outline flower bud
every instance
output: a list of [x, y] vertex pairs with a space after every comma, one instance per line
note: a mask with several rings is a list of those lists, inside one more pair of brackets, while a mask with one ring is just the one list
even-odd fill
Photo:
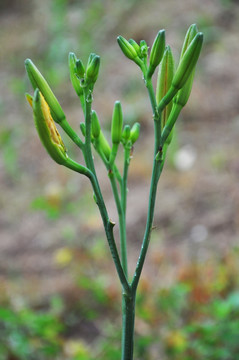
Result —
[[81, 60], [79, 59], [77, 59], [76, 62], [76, 72], [77, 76], [81, 79], [82, 78], [84, 78], [85, 72], [85, 68]]
[[139, 45], [135, 40], [131, 39], [130, 38], [128, 42], [134, 47], [134, 48], [136, 52], [139, 57], [141, 56], [141, 50]]
[[93, 109], [91, 117], [91, 129], [93, 138], [98, 138], [100, 135], [101, 129], [98, 117], [96, 112]]
[[148, 46], [145, 40], [141, 40], [140, 42], [141, 56], [143, 58], [147, 58], [148, 54]]
[[140, 129], [140, 125], [137, 121], [133, 126], [130, 133], [130, 139], [133, 145], [136, 142], [139, 137]]
[[111, 130], [111, 135], [112, 143], [115, 144], [119, 144], [121, 139], [123, 122], [123, 116], [122, 109], [120, 101], [116, 101], [114, 105], [113, 113], [112, 117]]
[[181, 60], [184, 54], [191, 42], [198, 32], [198, 30], [196, 24], [192, 24], [188, 29], [186, 34], [185, 37], [181, 52], [180, 59]]
[[152, 46], [151, 52], [150, 53], [149, 66], [148, 73], [148, 77], [151, 77], [157, 67], [161, 61], [164, 53], [165, 47], [165, 30], [160, 30], [157, 35]]
[[66, 164], [68, 157], [66, 153], [66, 149], [60, 135], [57, 130], [55, 124], [51, 115], [50, 109], [42, 94], [40, 93], [39, 89], [36, 89], [34, 94], [33, 103], [32, 102], [35, 123], [39, 136], [43, 145], [53, 160], [60, 164]]
[[138, 56], [136, 51], [134, 47], [123, 37], [122, 36], [118, 36], [117, 39], [117, 41], [121, 49], [125, 56], [134, 61], [137, 57]]
[[86, 133], [85, 123], [83, 122], [81, 122], [80, 125], [80, 129], [83, 136], [85, 137]]
[[[158, 105], [160, 101], [164, 96], [165, 96], [171, 86], [172, 81], [174, 74], [174, 60], [172, 52], [170, 47], [168, 45], [165, 49], [162, 61], [160, 70], [158, 74], [157, 86], [156, 91], [156, 99]], [[169, 115], [172, 108], [172, 100], [165, 108], [162, 113], [161, 122], [161, 127], [163, 128], [167, 120]]]
[[196, 34], [196, 35], [192, 41], [183, 55], [172, 81], [172, 86], [176, 89], [181, 89], [184, 85], [188, 79], [195, 67], [199, 57], [202, 46], [203, 40], [203, 34], [200, 32]]
[[127, 143], [128, 139], [129, 141], [130, 136], [130, 132], [131, 130], [129, 125], [125, 125], [122, 133], [122, 141], [123, 143]]
[[[174, 102], [181, 105], [183, 107], [185, 106], [189, 98], [191, 91], [193, 83], [195, 71], [195, 66], [194, 69], [183, 87], [178, 92], [174, 99]], [[182, 49], [180, 58], [181, 60], [184, 54], [191, 42], [198, 32], [196, 24], [192, 24], [189, 28], [185, 37], [184, 43]]]
[[68, 61], [69, 65], [70, 77], [73, 87], [79, 97], [80, 96], [83, 94], [83, 90], [80, 85], [80, 82], [76, 75], [77, 74], [77, 70], [76, 65], [77, 59], [74, 53], [70, 52], [69, 54]]
[[93, 83], [93, 85], [96, 81], [98, 76], [100, 63], [100, 58], [99, 56], [92, 53], [89, 57], [87, 66], [86, 71], [86, 82], [89, 83]]
[[64, 118], [65, 120], [65, 115], [58, 101], [49, 86], [47, 82], [44, 78], [40, 72], [30, 59], [26, 59], [25, 61], [25, 65], [28, 76], [31, 83], [34, 89], [38, 88], [42, 94], [48, 105], [50, 109], [51, 113], [52, 116], [55, 122], [60, 123]]

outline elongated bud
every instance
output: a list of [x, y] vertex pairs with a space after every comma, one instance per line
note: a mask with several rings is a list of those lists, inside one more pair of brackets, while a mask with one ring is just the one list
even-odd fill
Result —
[[99, 56], [94, 54], [90, 54], [90, 55], [87, 66], [86, 71], [86, 82], [89, 83], [93, 83], [93, 85], [96, 81], [98, 76], [100, 64], [100, 58]]
[[136, 52], [139, 57], [141, 56], [141, 50], [139, 45], [135, 40], [131, 39], [130, 38], [128, 42], [132, 45]]
[[120, 101], [116, 101], [114, 105], [113, 113], [112, 117], [111, 130], [111, 135], [112, 143], [115, 144], [119, 144], [121, 139], [123, 122], [123, 116], [122, 109]]
[[128, 139], [129, 141], [130, 135], [131, 130], [129, 125], [125, 125], [122, 133], [122, 141], [123, 143], [127, 143]]
[[76, 72], [77, 76], [81, 79], [82, 78], [84, 78], [85, 72], [85, 68], [81, 60], [79, 59], [77, 59], [76, 62]]
[[80, 85], [80, 82], [76, 75], [77, 71], [76, 66], [77, 59], [74, 53], [70, 52], [68, 58], [69, 69], [70, 73], [70, 77], [72, 85], [78, 96], [80, 96], [83, 94], [83, 90]]
[[133, 126], [130, 132], [130, 139], [133, 145], [136, 142], [139, 137], [140, 129], [140, 125], [137, 121]]
[[191, 42], [184, 54], [180, 62], [173, 79], [172, 82], [172, 86], [176, 89], [181, 89], [184, 85], [188, 79], [195, 67], [199, 57], [201, 51], [203, 40], [203, 34], [199, 31]]
[[125, 56], [134, 61], [137, 57], [138, 56], [136, 51], [134, 47], [134, 46], [131, 45], [129, 41], [127, 41], [124, 37], [120, 36], [118, 36], [117, 39], [117, 41], [121, 49]]
[[93, 138], [98, 138], [100, 135], [101, 129], [98, 117], [96, 112], [93, 109], [91, 117], [91, 129]]
[[181, 60], [184, 54], [191, 42], [194, 38], [198, 32], [198, 30], [196, 24], [192, 24], [188, 29], [186, 34], [185, 37], [182, 48], [181, 52], [180, 59]]
[[160, 30], [157, 35], [152, 46], [151, 52], [150, 53], [149, 66], [148, 73], [148, 77], [151, 77], [157, 67], [161, 61], [164, 53], [165, 47], [165, 30]]
[[[160, 70], [158, 74], [157, 86], [156, 91], [156, 99], [158, 105], [160, 101], [163, 97], [164, 97], [170, 88], [174, 74], [174, 60], [172, 52], [170, 46], [166, 46], [162, 61]], [[161, 127], [163, 128], [167, 120], [172, 108], [172, 100], [165, 108], [162, 113], [161, 122]]]
[[[195, 66], [194, 69], [183, 87], [178, 92], [174, 100], [175, 103], [178, 104], [183, 107], [185, 106], [189, 98], [191, 91], [193, 83], [195, 71]], [[183, 56], [188, 47], [193, 39], [196, 35], [198, 31], [196, 24], [192, 24], [189, 28], [186, 34], [184, 42], [181, 53], [180, 60]]]
[[26, 59], [25, 61], [25, 65], [28, 76], [31, 83], [34, 89], [38, 88], [42, 94], [48, 105], [50, 109], [51, 113], [52, 116], [55, 122], [60, 123], [64, 118], [65, 120], [65, 115], [58, 101], [49, 86], [47, 82], [44, 78], [40, 72], [30, 59]]
[[60, 135], [57, 130], [55, 124], [51, 115], [50, 109], [42, 94], [40, 93], [39, 89], [36, 89], [34, 95], [33, 101], [32, 103], [35, 123], [39, 136], [43, 145], [53, 160], [60, 164], [66, 164], [68, 157], [66, 153], [66, 149]]

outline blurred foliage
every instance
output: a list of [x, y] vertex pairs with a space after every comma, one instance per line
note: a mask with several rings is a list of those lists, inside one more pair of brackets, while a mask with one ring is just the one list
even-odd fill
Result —
[[[205, 358], [212, 360], [235, 360], [239, 351], [238, 344], [239, 314], [239, 283], [237, 274], [239, 270], [238, 250], [236, 249], [223, 258], [211, 259], [205, 264], [193, 263], [181, 269], [177, 280], [172, 286], [166, 288], [159, 287], [152, 283], [149, 278], [143, 278], [139, 286], [139, 291], [137, 299], [136, 318], [135, 358], [142, 360], [158, 360], [160, 353], [161, 359], [176, 360], [182, 359], [195, 360]], [[53, 298], [47, 310], [36, 310], [25, 307], [15, 311], [8, 305], [0, 308], [0, 359], [5, 360], [9, 359], [10, 353], [16, 359], [23, 360], [36, 359], [59, 359], [90, 360], [97, 359], [112, 360], [120, 357], [120, 294], [114, 283], [110, 282], [111, 276], [94, 275], [94, 268], [100, 268], [105, 275], [103, 268], [112, 266], [106, 262], [102, 263], [102, 256], [105, 260], [105, 251], [101, 239], [90, 248], [78, 249], [63, 248], [56, 254], [55, 261], [61, 266], [69, 265], [78, 285], [67, 295]], [[86, 333], [80, 325], [84, 318], [88, 329]]]

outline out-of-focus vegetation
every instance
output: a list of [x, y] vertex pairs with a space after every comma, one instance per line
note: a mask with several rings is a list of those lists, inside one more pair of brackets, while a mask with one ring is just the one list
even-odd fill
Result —
[[[239, 172], [238, 151], [239, 124], [238, 113], [238, 66], [239, 56], [238, 33], [239, 8], [236, 1], [219, 1], [207, 0], [203, 2], [183, 0], [176, 4], [173, 0], [158, 2], [154, 0], [93, 1], [55, 0], [51, 1], [3, 0], [0, 4], [0, 78], [0, 188], [0, 360], [78, 359], [83, 360], [120, 358], [120, 291], [110, 259], [101, 224], [87, 182], [52, 163], [38, 141], [31, 114], [24, 100], [24, 92], [29, 90], [24, 68], [24, 58], [31, 57], [49, 81], [74, 128], [78, 130], [81, 117], [78, 100], [70, 84], [67, 66], [67, 53], [72, 50], [85, 61], [92, 50], [101, 56], [101, 69], [94, 96], [94, 105], [107, 130], [115, 99], [122, 100], [124, 114], [128, 122], [141, 121], [143, 135], [135, 149], [130, 171], [128, 225], [130, 246], [129, 251], [133, 269], [139, 251], [143, 228], [150, 170], [152, 128], [148, 100], [137, 69], [120, 54], [115, 38], [120, 34], [127, 38], [144, 39], [151, 43], [160, 28], [165, 28], [176, 59], [184, 36], [184, 29], [194, 21], [205, 35], [206, 42], [197, 71], [191, 99], [180, 120], [177, 132], [160, 187], [155, 224], [150, 251], [140, 286], [137, 307], [135, 358], [139, 360], [172, 360], [185, 359], [236, 360], [238, 355], [239, 316], [238, 257], [239, 192], [238, 181]], [[115, 215], [108, 189], [107, 177], [100, 166], [97, 167], [113, 220]], [[69, 143], [67, 147], [72, 156], [81, 161], [76, 148]], [[184, 159], [184, 168], [178, 165]]]

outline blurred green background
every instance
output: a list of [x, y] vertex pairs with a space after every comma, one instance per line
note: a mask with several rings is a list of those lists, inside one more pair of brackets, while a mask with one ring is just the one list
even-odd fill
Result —
[[[190, 100], [179, 119], [176, 132], [159, 187], [154, 231], [137, 298], [135, 356], [136, 360], [202, 360], [239, 360], [239, 295], [238, 278], [239, 170], [238, 149], [239, 127], [238, 103], [239, 83], [239, 7], [236, 0], [183, 0], [179, 1], [131, 0], [111, 1], [37, 0], [0, 0], [0, 11], [0, 198], [0, 360], [37, 360], [54, 359], [87, 360], [100, 359], [108, 360], [120, 358], [120, 288], [105, 239], [100, 218], [92, 197], [92, 190], [85, 179], [53, 163], [42, 147], [33, 124], [32, 112], [24, 98], [24, 92], [32, 92], [24, 70], [24, 59], [31, 58], [48, 80], [63, 108], [71, 125], [78, 131], [83, 118], [78, 99], [71, 86], [68, 71], [67, 58], [70, 50], [85, 62], [91, 51], [101, 55], [101, 69], [94, 93], [93, 107], [99, 115], [105, 130], [109, 132], [113, 103], [120, 98], [122, 103], [125, 121], [130, 124], [138, 120], [141, 124], [141, 135], [135, 146], [129, 177], [129, 200], [127, 220], [129, 244], [130, 271], [132, 275], [137, 260], [145, 223], [149, 181], [151, 169], [153, 128], [149, 100], [138, 68], [122, 55], [116, 41], [118, 35], [137, 40], [145, 39], [150, 46], [158, 30], [165, 27], [167, 43], [171, 46], [177, 63], [186, 30], [191, 23], [196, 23], [205, 36], [205, 42], [198, 66]], [[111, 218], [117, 220], [106, 172], [95, 155], [97, 169]], [[75, 160], [82, 161], [82, 157], [77, 148], [61, 132], [70, 154]]]

